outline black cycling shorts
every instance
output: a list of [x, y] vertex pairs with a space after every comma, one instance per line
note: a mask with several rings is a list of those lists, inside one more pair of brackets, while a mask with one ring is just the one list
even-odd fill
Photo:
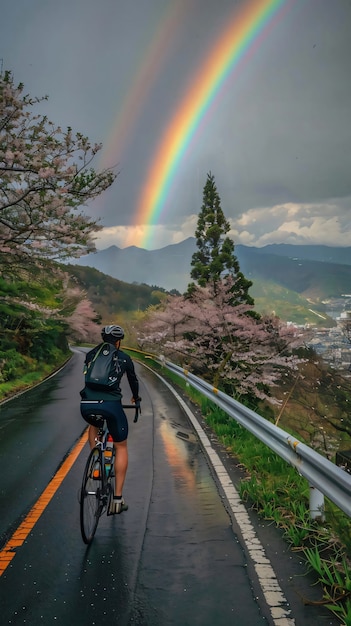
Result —
[[120, 402], [118, 401], [91, 401], [83, 400], [80, 405], [81, 413], [86, 422], [97, 427], [101, 426], [101, 417], [106, 419], [108, 429], [112, 437], [114, 442], [121, 442], [126, 440], [128, 436], [128, 423], [126, 415]]

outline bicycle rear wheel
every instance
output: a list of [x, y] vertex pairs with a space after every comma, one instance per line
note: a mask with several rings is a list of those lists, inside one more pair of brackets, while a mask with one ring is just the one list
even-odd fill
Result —
[[101, 496], [103, 487], [103, 474], [104, 468], [102, 465], [102, 456], [99, 448], [94, 448], [90, 453], [84, 471], [80, 497], [80, 523], [82, 538], [86, 544], [90, 544], [93, 540], [103, 507]]

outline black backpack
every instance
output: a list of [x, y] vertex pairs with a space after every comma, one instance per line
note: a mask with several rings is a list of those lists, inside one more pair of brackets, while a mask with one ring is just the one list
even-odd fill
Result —
[[118, 359], [118, 351], [111, 343], [103, 343], [98, 349], [93, 359], [87, 364], [84, 372], [85, 376], [85, 382], [86, 386], [93, 389], [108, 390], [115, 386], [118, 381], [118, 375], [121, 371]]

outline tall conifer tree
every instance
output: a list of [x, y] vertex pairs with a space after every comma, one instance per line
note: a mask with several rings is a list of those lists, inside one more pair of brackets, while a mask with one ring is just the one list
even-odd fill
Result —
[[[237, 258], [234, 253], [235, 248], [234, 243], [227, 235], [231, 227], [222, 210], [220, 197], [218, 193], [213, 175], [209, 171], [203, 193], [203, 202], [199, 217], [195, 234], [198, 251], [193, 254], [191, 264], [191, 277], [201, 288], [212, 284], [216, 291], [216, 284], [227, 275], [231, 276], [235, 281], [232, 290], [232, 305], [244, 303], [252, 305], [255, 303], [248, 292], [253, 283], [246, 279], [240, 270], [240, 266]], [[192, 294], [196, 288], [195, 282], [188, 285], [188, 296]]]

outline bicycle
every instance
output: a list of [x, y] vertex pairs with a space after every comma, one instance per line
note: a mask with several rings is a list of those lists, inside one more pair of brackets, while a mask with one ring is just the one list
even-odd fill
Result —
[[[85, 544], [90, 544], [94, 537], [101, 516], [107, 509], [107, 515], [109, 509], [110, 501], [113, 496], [113, 489], [112, 482], [115, 476], [114, 469], [115, 449], [112, 443], [111, 453], [107, 455], [107, 443], [110, 436], [107, 427], [106, 420], [101, 416], [101, 424], [95, 446], [90, 452], [85, 466], [80, 494], [80, 525], [82, 538]], [[134, 423], [136, 423], [140, 412], [140, 402], [130, 405], [122, 405], [124, 409], [134, 408], [135, 412]]]

